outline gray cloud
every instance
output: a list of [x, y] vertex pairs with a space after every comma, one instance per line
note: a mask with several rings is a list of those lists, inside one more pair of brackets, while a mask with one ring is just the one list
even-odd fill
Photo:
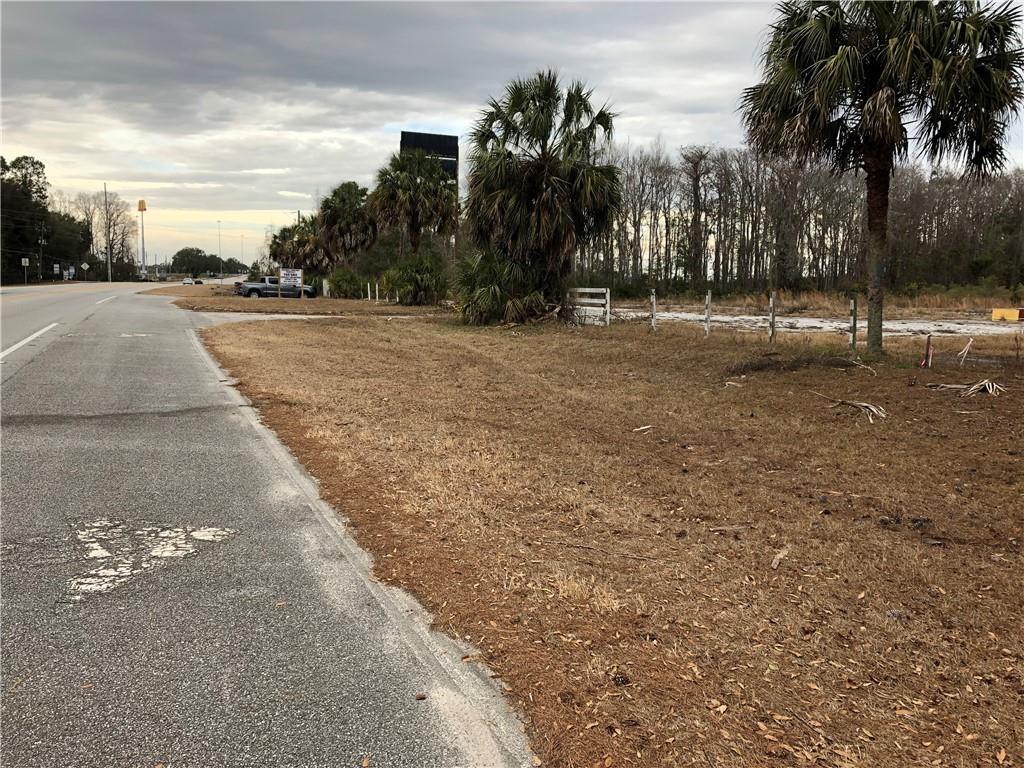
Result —
[[396, 148], [403, 127], [466, 134], [485, 99], [498, 95], [507, 80], [548, 66], [589, 83], [619, 113], [617, 138], [637, 143], [661, 136], [667, 146], [694, 142], [736, 145], [743, 141], [736, 110], [740, 90], [756, 78], [757, 58], [774, 7], [766, 3], [578, 3], [560, 4], [464, 3], [171, 3], [4, 3], [2, 20], [2, 84], [5, 155], [29, 153], [42, 159], [55, 186], [72, 190], [101, 188], [105, 179], [126, 198], [148, 197], [147, 238], [151, 250], [169, 251], [188, 244], [216, 249], [216, 219], [223, 219], [228, 233], [255, 244], [266, 225], [292, 219], [288, 206], [312, 207], [312, 196], [350, 178], [370, 186], [374, 172]]

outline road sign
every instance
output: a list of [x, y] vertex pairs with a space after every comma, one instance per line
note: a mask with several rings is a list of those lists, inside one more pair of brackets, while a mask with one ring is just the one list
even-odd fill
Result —
[[59, 275], [61, 271], [60, 266], [60, 265], [55, 263], [54, 265], [53, 263], [53, 272], [55, 275]]
[[29, 264], [29, 258], [25, 257], [21, 257], [21, 265], [26, 268]]
[[81, 265], [81, 269], [84, 271], [88, 271], [89, 267], [88, 263], [82, 263]]
[[301, 289], [302, 285], [302, 278], [303, 270], [299, 269], [281, 269], [280, 276], [280, 284], [284, 287], [296, 287]]

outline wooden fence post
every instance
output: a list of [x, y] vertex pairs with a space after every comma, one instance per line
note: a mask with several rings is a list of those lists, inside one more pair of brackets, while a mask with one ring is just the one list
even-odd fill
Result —
[[706, 295], [705, 306], [704, 333], [705, 337], [708, 337], [710, 333], [711, 323], [711, 302], [712, 292], [709, 290]]
[[776, 292], [772, 291], [770, 296], [769, 309], [769, 342], [772, 343], [775, 341], [776, 327]]
[[856, 294], [850, 298], [850, 316], [849, 339], [850, 349], [856, 351], [857, 316], [857, 303]]
[[605, 326], [610, 327], [611, 311], [610, 288], [605, 288]]
[[656, 331], [656, 318], [657, 308], [656, 291], [652, 288], [650, 292], [651, 312], [651, 329]]
[[379, 283], [375, 283], [374, 288], [375, 286], [375, 302], [379, 304]]

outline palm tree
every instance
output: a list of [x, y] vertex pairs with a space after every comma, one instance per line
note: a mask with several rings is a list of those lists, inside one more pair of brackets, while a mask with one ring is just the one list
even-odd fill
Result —
[[547, 302], [561, 305], [576, 250], [607, 229], [622, 200], [618, 167], [597, 161], [597, 151], [612, 138], [614, 114], [605, 106], [596, 110], [591, 101], [592, 92], [579, 80], [562, 89], [557, 72], [547, 71], [509, 83], [501, 100], [491, 100], [471, 133], [470, 165], [466, 211], [474, 241], [483, 249], [492, 249], [503, 259], [520, 264], [523, 274], [538, 274], [538, 288]]
[[413, 254], [418, 253], [424, 229], [448, 236], [456, 230], [458, 219], [458, 199], [457, 182], [445, 172], [439, 160], [418, 150], [393, 155], [388, 164], [378, 171], [376, 188], [370, 197], [371, 209], [381, 226], [402, 226], [406, 231]]
[[377, 238], [377, 224], [367, 205], [367, 190], [354, 182], [345, 182], [336, 187], [329, 196], [322, 200], [317, 217], [317, 238], [326, 270], [348, 262], [353, 255], [372, 246]]
[[882, 350], [883, 278], [886, 270], [889, 187], [895, 163], [907, 156], [910, 143], [909, 125], [913, 126], [915, 144], [921, 156], [934, 163], [948, 158], [964, 162], [966, 177], [981, 178], [1005, 166], [1003, 143], [1009, 122], [1024, 94], [1024, 64], [1019, 31], [1021, 12], [1011, 4], [981, 7], [977, 2], [923, 2], [847, 0], [791, 0], [780, 3], [763, 56], [763, 81], [743, 92], [742, 105], [745, 126], [753, 146], [767, 153], [822, 159], [836, 172], [863, 170], [866, 176], [868, 245], [868, 350], [877, 356]]
[[283, 227], [272, 236], [269, 248], [269, 255], [272, 260], [288, 268], [300, 268], [316, 271], [321, 271], [326, 264], [317, 234], [319, 227], [317, 216], [300, 216], [297, 223]]

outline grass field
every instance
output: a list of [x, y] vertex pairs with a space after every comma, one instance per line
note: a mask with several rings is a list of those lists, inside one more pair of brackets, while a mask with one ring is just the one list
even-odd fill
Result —
[[[270, 424], [320, 482], [323, 495], [349, 520], [358, 539], [375, 556], [377, 577], [409, 589], [432, 611], [438, 628], [473, 641], [483, 661], [507, 684], [545, 766], [971, 766], [1024, 764], [1022, 532], [1024, 528], [1024, 375], [1012, 339], [977, 338], [962, 370], [954, 356], [963, 339], [941, 339], [931, 371], [912, 367], [921, 343], [892, 340], [890, 359], [869, 369], [848, 363], [843, 351], [790, 333], [771, 349], [752, 335], [721, 332], [705, 341], [697, 328], [665, 324], [654, 334], [641, 324], [596, 328], [469, 329], [447, 321], [404, 323], [357, 317], [294, 323], [273, 321], [224, 325], [204, 331], [204, 340]], [[969, 383], [988, 376], [1008, 387], [998, 398], [927, 389], [928, 382]], [[856, 408], [834, 404], [814, 393], [883, 406], [890, 416], [873, 424]]]

